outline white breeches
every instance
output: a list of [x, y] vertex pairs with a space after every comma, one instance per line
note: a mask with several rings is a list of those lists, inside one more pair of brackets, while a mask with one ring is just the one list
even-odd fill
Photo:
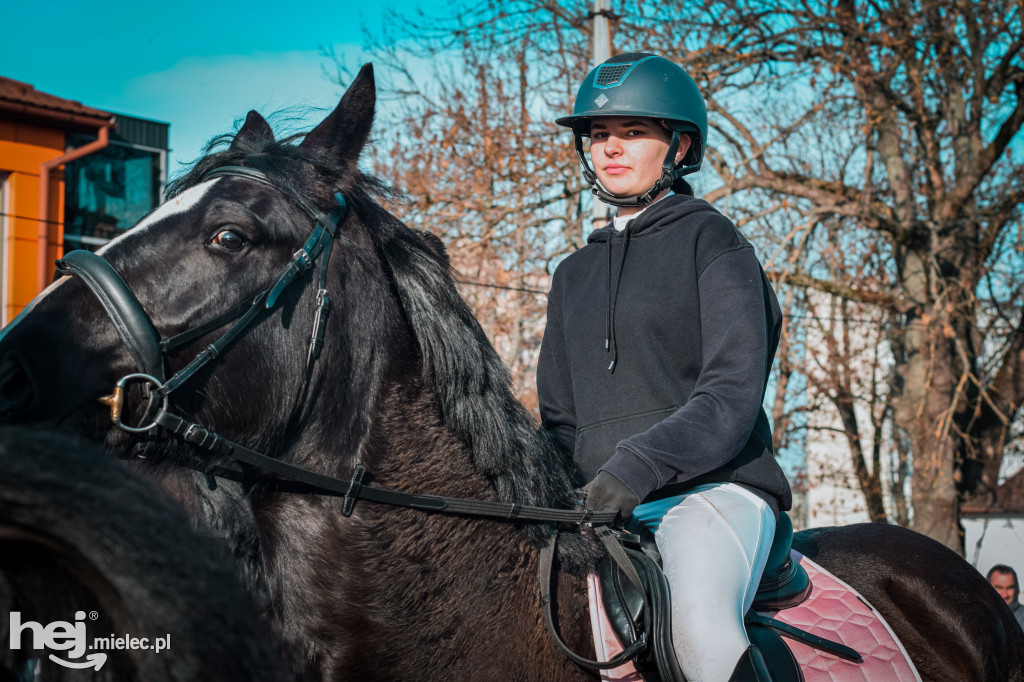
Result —
[[770, 508], [761, 498], [738, 485], [728, 483], [701, 486], [674, 500], [676, 504], [665, 512], [655, 533], [656, 542], [663, 559], [663, 567], [671, 589], [672, 636], [677, 658], [688, 682], [726, 682], [749, 643], [742, 619], [751, 605], [774, 537], [775, 519]]

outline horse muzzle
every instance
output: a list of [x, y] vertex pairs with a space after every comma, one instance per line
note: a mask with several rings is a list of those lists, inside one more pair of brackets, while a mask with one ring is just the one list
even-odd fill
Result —
[[[55, 305], [52, 293], [37, 298], [0, 333], [0, 421], [57, 424], [88, 403], [95, 404], [102, 386], [110, 393], [106, 355], [113, 347], [104, 342], [105, 351], [98, 347], [91, 332], [84, 332], [77, 343], [72, 340], [79, 323], [54, 325], [52, 320], [70, 315], [77, 320], [84, 314], [80, 304], [62, 297]], [[154, 382], [159, 383], [164, 375], [164, 362], [157, 333], [137, 298], [119, 274], [101, 257], [86, 251], [71, 251], [58, 264], [58, 275], [74, 277], [82, 282], [99, 304], [117, 332], [121, 349], [128, 357], [116, 362], [123, 366], [128, 359], [127, 369], [154, 377]]]

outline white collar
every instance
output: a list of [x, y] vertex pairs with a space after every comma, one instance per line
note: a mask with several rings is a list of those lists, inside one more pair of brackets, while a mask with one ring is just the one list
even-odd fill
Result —
[[671, 191], [666, 193], [647, 206], [632, 214], [627, 216], [622, 216], [616, 215], [613, 219], [613, 224], [615, 231], [620, 232], [624, 230], [628, 222], [638, 217], [656, 203], [668, 196], [675, 194]]

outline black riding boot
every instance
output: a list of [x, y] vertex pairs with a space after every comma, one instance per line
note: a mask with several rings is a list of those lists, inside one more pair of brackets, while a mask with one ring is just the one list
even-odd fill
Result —
[[746, 650], [739, 660], [728, 682], [772, 682], [764, 660], [760, 651], [756, 646], [750, 645]]

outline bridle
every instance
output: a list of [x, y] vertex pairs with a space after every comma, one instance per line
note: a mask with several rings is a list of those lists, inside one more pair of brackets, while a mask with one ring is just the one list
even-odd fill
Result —
[[[121, 420], [125, 387], [132, 382], [141, 382], [149, 400], [148, 417], [158, 403], [162, 412], [166, 412], [171, 394], [219, 356], [263, 315], [277, 306], [284, 291], [301, 275], [312, 268], [320, 260], [317, 304], [302, 386], [296, 404], [301, 404], [307, 390], [314, 365], [321, 352], [326, 320], [330, 310], [330, 301], [326, 288], [327, 269], [339, 223], [347, 215], [347, 202], [340, 192], [335, 194], [337, 205], [330, 215], [325, 214], [309, 201], [286, 185], [272, 182], [265, 174], [255, 169], [238, 166], [223, 166], [206, 173], [204, 181], [227, 176], [246, 178], [273, 187], [285, 195], [315, 222], [310, 235], [274, 283], [210, 320], [169, 338], [161, 340], [137, 298], [121, 277], [104, 259], [88, 251], [71, 251], [57, 262], [57, 274], [78, 276], [97, 298], [110, 318], [140, 370], [119, 379], [112, 394], [100, 400], [110, 407], [112, 422], [122, 430], [137, 434], [154, 432], [160, 424], [157, 418], [143, 426], [130, 426]], [[216, 341], [208, 346], [169, 379], [165, 380], [164, 361], [166, 355], [231, 322], [235, 322]]]
[[[191, 467], [206, 475], [209, 487], [215, 487], [217, 478], [265, 486], [277, 492], [315, 494], [344, 497], [342, 514], [351, 516], [356, 500], [361, 499], [427, 511], [522, 520], [602, 525], [614, 523], [617, 514], [583, 509], [561, 509], [500, 502], [407, 493], [368, 485], [365, 467], [356, 463], [350, 481], [327, 476], [273, 458], [227, 439], [171, 411], [170, 397], [202, 368], [220, 356], [265, 313], [277, 306], [283, 292], [304, 273], [316, 267], [319, 272], [316, 309], [301, 394], [308, 390], [312, 370], [322, 348], [330, 302], [325, 279], [335, 237], [348, 214], [348, 203], [340, 192], [334, 194], [338, 205], [327, 215], [291, 187], [275, 181], [256, 169], [238, 166], [222, 166], [207, 173], [204, 180], [220, 177], [236, 177], [262, 183], [284, 194], [314, 222], [313, 231], [274, 283], [213, 319], [162, 341], [134, 293], [104, 258], [87, 251], [71, 251], [58, 262], [58, 274], [80, 278], [100, 302], [141, 371], [126, 375], [116, 382], [114, 393], [101, 400], [111, 408], [111, 422], [128, 433], [156, 435], [163, 431], [201, 449], [234, 460], [240, 468], [212, 466], [202, 461]], [[164, 380], [164, 355], [234, 321], [228, 329], [169, 379]], [[131, 426], [121, 420], [126, 386], [134, 382], [142, 383], [149, 402], [144, 413], [145, 425]]]
[[[643, 593], [642, 582], [611, 527], [618, 519], [618, 512], [601, 512], [582, 508], [562, 509], [503, 502], [410, 493], [368, 485], [365, 467], [357, 462], [349, 481], [328, 476], [276, 459], [223, 437], [170, 411], [170, 395], [222, 354], [264, 314], [277, 306], [283, 292], [302, 275], [316, 266], [319, 272], [316, 307], [303, 380], [295, 410], [300, 406], [309, 387], [312, 370], [322, 350], [330, 301], [326, 286], [327, 270], [335, 238], [348, 213], [348, 204], [341, 192], [335, 192], [336, 207], [327, 215], [295, 190], [250, 167], [222, 166], [207, 173], [203, 180], [233, 176], [265, 184], [284, 194], [314, 222], [313, 231], [274, 283], [215, 318], [162, 341], [134, 292], [105, 259], [89, 251], [71, 251], [57, 262], [58, 274], [79, 277], [100, 302], [141, 372], [127, 374], [116, 382], [113, 394], [100, 400], [110, 407], [112, 424], [133, 435], [168, 433], [202, 450], [234, 461], [239, 468], [212, 465], [205, 460], [182, 464], [206, 476], [208, 488], [216, 490], [218, 478], [235, 481], [247, 489], [257, 485], [275, 492], [324, 495], [343, 498], [341, 514], [351, 516], [358, 499], [424, 511], [521, 521], [533, 521], [595, 526], [596, 535], [629, 580]], [[557, 533], [553, 533], [541, 551], [539, 575], [545, 622], [558, 647], [576, 663], [599, 669], [615, 668], [638, 655], [649, 643], [642, 637], [607, 662], [591, 661], [574, 654], [558, 635], [552, 614], [553, 596], [551, 589]], [[165, 380], [164, 355], [232, 322], [229, 328], [174, 375]], [[140, 426], [127, 425], [121, 418], [126, 385], [139, 381], [148, 400], [143, 419], [152, 421]]]

